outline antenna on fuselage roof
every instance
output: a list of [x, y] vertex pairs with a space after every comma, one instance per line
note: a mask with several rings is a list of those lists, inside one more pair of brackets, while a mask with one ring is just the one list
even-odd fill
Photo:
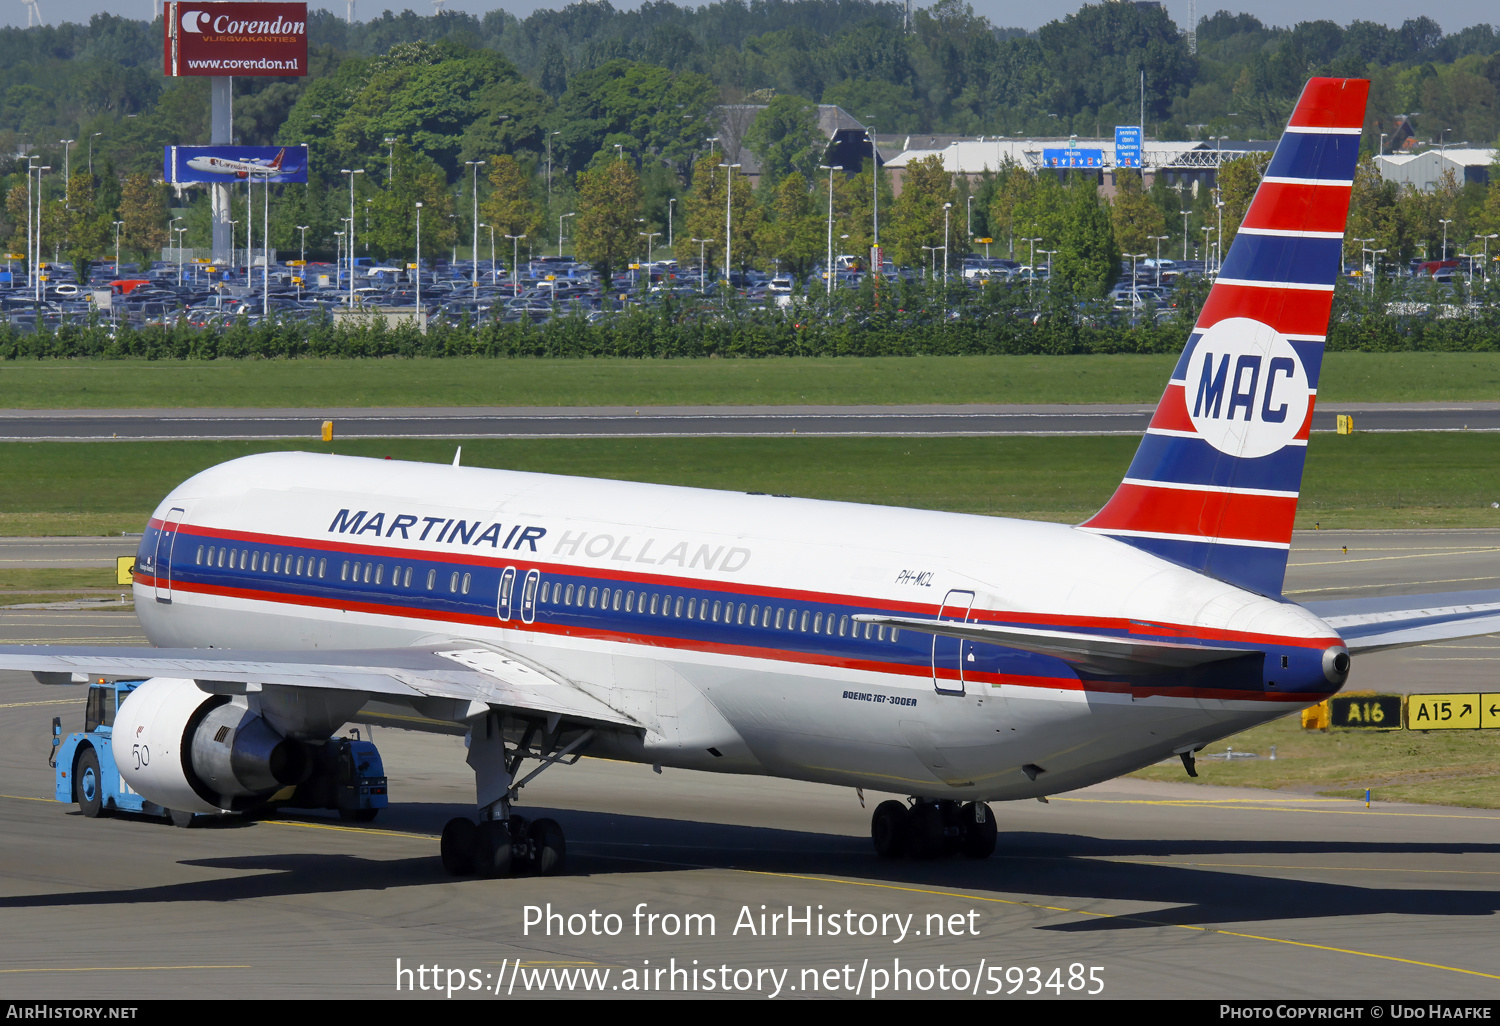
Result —
[[461, 465], [460, 461], [463, 447], [459, 446], [455, 454], [452, 464], [452, 466], [457, 467]]

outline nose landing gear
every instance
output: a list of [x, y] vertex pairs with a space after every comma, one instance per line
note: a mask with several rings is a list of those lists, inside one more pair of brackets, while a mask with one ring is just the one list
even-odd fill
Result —
[[974, 802], [961, 805], [951, 800], [929, 800], [918, 798], [910, 806], [894, 800], [881, 803], [872, 815], [872, 839], [878, 857], [892, 859], [904, 856], [923, 860], [958, 854], [975, 859], [988, 858], [996, 847], [997, 829], [995, 817], [987, 804]]

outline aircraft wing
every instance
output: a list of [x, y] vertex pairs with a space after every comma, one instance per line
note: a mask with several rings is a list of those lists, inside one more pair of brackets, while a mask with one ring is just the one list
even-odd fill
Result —
[[1500, 632], [1500, 590], [1329, 600], [1303, 603], [1304, 607], [1320, 617], [1341, 635], [1351, 653], [1370, 652]]
[[1251, 655], [1263, 654], [1261, 650], [1207, 646], [1184, 642], [1167, 642], [1148, 638], [1122, 637], [937, 619], [861, 614], [852, 619], [922, 632], [994, 644], [1022, 651], [1051, 656], [1089, 672], [1139, 674], [1179, 669]]
[[45, 683], [81, 682], [94, 678], [172, 677], [193, 679], [206, 693], [239, 694], [258, 691], [267, 686], [360, 692], [405, 704], [434, 719], [461, 721], [493, 709], [528, 716], [556, 717], [581, 725], [640, 731], [643, 726], [600, 701], [559, 674], [502, 651], [468, 642], [398, 649], [274, 651], [86, 646], [0, 646], [0, 669], [30, 671]]

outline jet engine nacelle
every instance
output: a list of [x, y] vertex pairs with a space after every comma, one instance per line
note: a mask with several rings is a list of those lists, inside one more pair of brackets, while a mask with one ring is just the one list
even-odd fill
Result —
[[209, 813], [247, 808], [284, 786], [302, 783], [313, 764], [305, 743], [279, 735], [240, 698], [205, 693], [190, 679], [152, 678], [135, 689], [121, 705], [116, 716], [111, 743], [115, 761], [124, 782], [141, 795], [166, 808], [184, 812]]

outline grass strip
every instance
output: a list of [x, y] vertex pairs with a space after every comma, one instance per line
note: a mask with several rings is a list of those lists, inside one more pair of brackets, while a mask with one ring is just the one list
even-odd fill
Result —
[[[1500, 809], [1500, 731], [1374, 731], [1352, 730], [1308, 731], [1301, 728], [1299, 714], [1293, 714], [1209, 746], [1197, 755], [1197, 778], [1189, 778], [1177, 758], [1131, 774], [1144, 779], [1239, 787], [1253, 787], [1363, 799], [1366, 787], [1372, 791], [1372, 800]], [[1258, 758], [1214, 759], [1231, 747], [1236, 753], [1253, 752]], [[1274, 744], [1277, 758], [1269, 757]]]
[[[1176, 355], [1061, 355], [1053, 356], [999, 356], [719, 359], [525, 359], [65, 360], [14, 361], [3, 364], [7, 407], [24, 409], [249, 407], [322, 409], [350, 407], [479, 406], [862, 405], [1010, 403], [1156, 403], [1176, 361]], [[1484, 401], [1500, 396], [1500, 353], [1389, 353], [1337, 352], [1325, 356], [1320, 402]]]
[[[1124, 475], [1138, 441], [1129, 437], [787, 438], [726, 438], [467, 440], [463, 444], [465, 465], [779, 494], [1078, 523], [1102, 506]], [[450, 463], [456, 443], [424, 438], [322, 442], [211, 441], [0, 443], [0, 535], [93, 535], [140, 531], [151, 511], [179, 482], [212, 465], [255, 452], [296, 450]], [[1500, 527], [1500, 464], [1493, 435], [1454, 433], [1396, 433], [1317, 437], [1310, 448], [1298, 526], [1323, 528]]]

